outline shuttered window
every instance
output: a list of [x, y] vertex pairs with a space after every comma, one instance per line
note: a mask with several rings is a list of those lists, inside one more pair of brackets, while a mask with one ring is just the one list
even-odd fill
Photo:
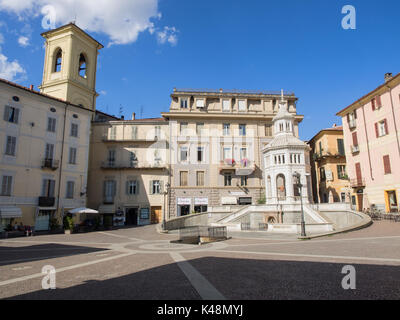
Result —
[[184, 171], [180, 172], [180, 186], [188, 186], [188, 173], [187, 171]]
[[1, 195], [2, 196], [11, 196], [12, 178], [14, 177], [10, 176], [3, 176], [2, 178]]
[[9, 106], [5, 106], [4, 116], [3, 120], [8, 122], [18, 124], [19, 118], [19, 109], [14, 107]]
[[55, 180], [48, 179], [44, 179], [43, 181], [42, 190], [42, 196], [45, 197], [54, 197], [55, 193]]
[[343, 139], [337, 139], [338, 151], [339, 154], [344, 156], [345, 154], [344, 143]]
[[11, 136], [7, 136], [6, 146], [6, 150], [5, 154], [11, 156], [15, 156], [16, 154], [16, 137]]
[[204, 171], [198, 171], [197, 174], [197, 186], [204, 186]]
[[72, 199], [74, 198], [74, 194], [75, 182], [73, 181], [68, 181], [67, 183], [67, 187], [66, 198], [68, 199]]
[[48, 120], [47, 127], [47, 131], [50, 132], [54, 132], [52, 133], [56, 132], [56, 119], [51, 117], [49, 117]]
[[70, 136], [73, 137], [78, 137], [78, 124], [71, 124], [71, 129]]
[[352, 135], [353, 142], [353, 146], [358, 146], [358, 139], [357, 134], [355, 131]]
[[390, 159], [389, 155], [384, 155], [386, 156], [383, 156], [384, 169], [384, 173], [386, 174], [390, 174], [391, 172], [391, 168]]
[[75, 148], [70, 148], [69, 157], [69, 164], [71, 164], [75, 165], [76, 163], [77, 153], [77, 149]]
[[127, 181], [126, 187], [126, 191], [127, 195], [138, 195], [139, 193], [139, 188], [138, 181], [134, 180], [130, 180], [132, 181]]

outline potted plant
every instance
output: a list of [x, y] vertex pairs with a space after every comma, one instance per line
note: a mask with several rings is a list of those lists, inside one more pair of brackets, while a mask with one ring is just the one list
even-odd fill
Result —
[[64, 219], [64, 233], [67, 234], [71, 234], [73, 231], [74, 225], [73, 220], [71, 216], [65, 216]]

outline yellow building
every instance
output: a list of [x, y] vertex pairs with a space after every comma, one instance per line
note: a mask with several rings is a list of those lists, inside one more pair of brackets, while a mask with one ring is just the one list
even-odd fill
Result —
[[94, 117], [96, 93], [95, 89], [96, 67], [98, 51], [102, 46], [72, 23], [66, 26], [42, 34], [46, 41], [46, 51], [43, 78], [40, 92], [4, 80], [0, 80], [0, 105], [2, 116], [0, 122], [0, 143], [2, 147], [0, 161], [1, 188], [0, 193], [0, 217], [1, 221], [0, 232], [12, 222], [32, 226], [37, 230], [47, 230], [53, 218], [60, 223], [64, 212], [74, 208], [86, 206], [86, 195], [91, 121]]
[[151, 223], [158, 223], [162, 221], [166, 202], [166, 192], [169, 181], [169, 167], [168, 163], [169, 153], [168, 147], [169, 131], [168, 123], [164, 118], [154, 119], [142, 119], [136, 120], [134, 114], [132, 120], [100, 122], [95, 121], [92, 125], [92, 137], [90, 155], [89, 185], [88, 189], [89, 201], [89, 206], [98, 210], [104, 218], [104, 225], [143, 225]]
[[343, 136], [343, 127], [334, 125], [332, 128], [323, 129], [308, 142], [311, 148], [311, 159], [313, 191], [314, 203], [322, 203], [345, 202], [349, 201], [349, 182], [346, 171], [346, 160]]

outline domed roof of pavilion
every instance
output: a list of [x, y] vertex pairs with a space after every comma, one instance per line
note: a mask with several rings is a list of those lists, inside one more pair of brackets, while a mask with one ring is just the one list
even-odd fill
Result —
[[307, 144], [295, 136], [291, 134], [282, 134], [284, 135], [279, 135], [274, 138], [263, 150], [276, 149], [288, 147], [307, 147]]

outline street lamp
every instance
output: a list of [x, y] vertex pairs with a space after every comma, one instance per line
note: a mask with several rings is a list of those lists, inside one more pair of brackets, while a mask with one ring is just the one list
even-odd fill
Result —
[[304, 237], [306, 236], [305, 227], [305, 223], [303, 206], [302, 195], [302, 189], [303, 185], [301, 183], [301, 177], [300, 173], [296, 172], [293, 174], [293, 178], [294, 176], [296, 182], [296, 186], [298, 187], [300, 193], [301, 207], [301, 236]]
[[166, 201], [165, 202], [166, 197], [169, 193], [170, 184], [168, 182], [166, 185], [166, 189], [163, 194], [164, 196], [164, 207], [163, 214], [162, 229], [163, 232], [167, 230], [165, 230], [166, 224], [166, 212], [167, 208]]

